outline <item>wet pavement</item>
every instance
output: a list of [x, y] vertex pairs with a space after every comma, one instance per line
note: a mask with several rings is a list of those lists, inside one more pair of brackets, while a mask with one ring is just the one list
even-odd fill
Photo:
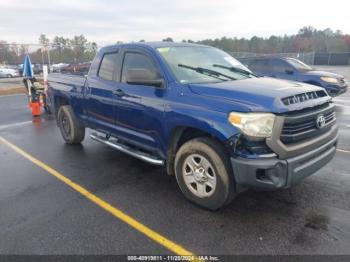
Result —
[[15, 77], [13, 78], [0, 78], [0, 90], [3, 89], [7, 89], [12, 88], [21, 87], [23, 86], [22, 77]]
[[[167, 176], [162, 168], [152, 166], [113, 150], [88, 138], [79, 146], [65, 146], [54, 120], [46, 117], [32, 119], [30, 112], [26, 105], [26, 97], [22, 95], [0, 97], [0, 136], [11, 142], [81, 186], [164, 236], [196, 254], [350, 254], [350, 92], [334, 100], [337, 105], [337, 115], [340, 131], [339, 150], [331, 163], [293, 188], [274, 192], [260, 192], [248, 191], [240, 195], [225, 209], [215, 212], [204, 210], [193, 205], [184, 198], [177, 185], [174, 177]], [[105, 211], [5, 145], [0, 143], [0, 254], [170, 254], [169, 250], [151, 240]]]

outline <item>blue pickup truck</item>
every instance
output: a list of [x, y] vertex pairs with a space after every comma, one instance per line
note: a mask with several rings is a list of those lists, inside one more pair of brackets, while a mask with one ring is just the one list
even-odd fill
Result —
[[322, 87], [327, 91], [330, 96], [337, 96], [346, 92], [348, 88], [348, 83], [344, 76], [329, 72], [316, 70], [297, 59], [288, 57], [279, 57], [261, 56], [263, 57], [243, 58], [239, 60], [258, 76], [264, 76], [295, 81], [306, 83]]
[[271, 190], [290, 187], [318, 170], [329, 162], [336, 152], [337, 134], [335, 107], [326, 91], [317, 86], [268, 78], [257, 78], [251, 71], [225, 52], [212, 47], [183, 43], [158, 42], [154, 43], [135, 43], [109, 46], [101, 49], [93, 61], [87, 76], [83, 76], [55, 73], [49, 75], [48, 89], [52, 110], [55, 114], [63, 138], [68, 145], [83, 142], [86, 128], [92, 129], [89, 133], [92, 139], [151, 164], [164, 166], [167, 174], [174, 175], [183, 194], [191, 201], [203, 207], [214, 210], [228, 204], [239, 193], [248, 188]]

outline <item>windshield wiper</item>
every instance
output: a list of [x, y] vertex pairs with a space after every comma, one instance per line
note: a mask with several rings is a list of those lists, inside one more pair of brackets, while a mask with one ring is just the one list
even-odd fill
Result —
[[230, 68], [230, 66], [226, 66], [217, 64], [213, 64], [213, 67], [216, 67], [225, 69], [229, 70], [233, 72], [239, 73], [249, 77], [252, 76], [256, 77], [256, 75], [249, 71], [242, 69], [238, 67], [231, 66]]
[[199, 73], [214, 77], [221, 80], [226, 81], [223, 79], [219, 77], [225, 77], [231, 80], [236, 80], [236, 78], [232, 77], [217, 71], [205, 68], [199, 67], [194, 67], [182, 64], [178, 64], [178, 66], [184, 68], [192, 70]]

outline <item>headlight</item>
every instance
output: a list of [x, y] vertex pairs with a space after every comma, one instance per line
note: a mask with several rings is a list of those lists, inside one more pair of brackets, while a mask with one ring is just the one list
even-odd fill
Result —
[[324, 76], [325, 77], [321, 77], [321, 80], [328, 83], [338, 83], [338, 80], [336, 78], [332, 77], [328, 77]]
[[274, 123], [275, 115], [270, 113], [241, 113], [231, 112], [228, 119], [230, 123], [241, 130], [243, 134], [247, 135], [248, 137], [261, 138], [266, 138], [271, 136], [272, 131]]

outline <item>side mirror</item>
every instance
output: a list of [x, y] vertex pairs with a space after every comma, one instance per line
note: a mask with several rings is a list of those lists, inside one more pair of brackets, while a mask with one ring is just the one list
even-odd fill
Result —
[[285, 72], [286, 74], [290, 75], [294, 74], [294, 71], [290, 69], [286, 69]]
[[126, 82], [129, 84], [138, 85], [142, 85], [159, 87], [163, 87], [163, 80], [159, 74], [159, 73], [146, 69], [129, 69], [126, 74]]

